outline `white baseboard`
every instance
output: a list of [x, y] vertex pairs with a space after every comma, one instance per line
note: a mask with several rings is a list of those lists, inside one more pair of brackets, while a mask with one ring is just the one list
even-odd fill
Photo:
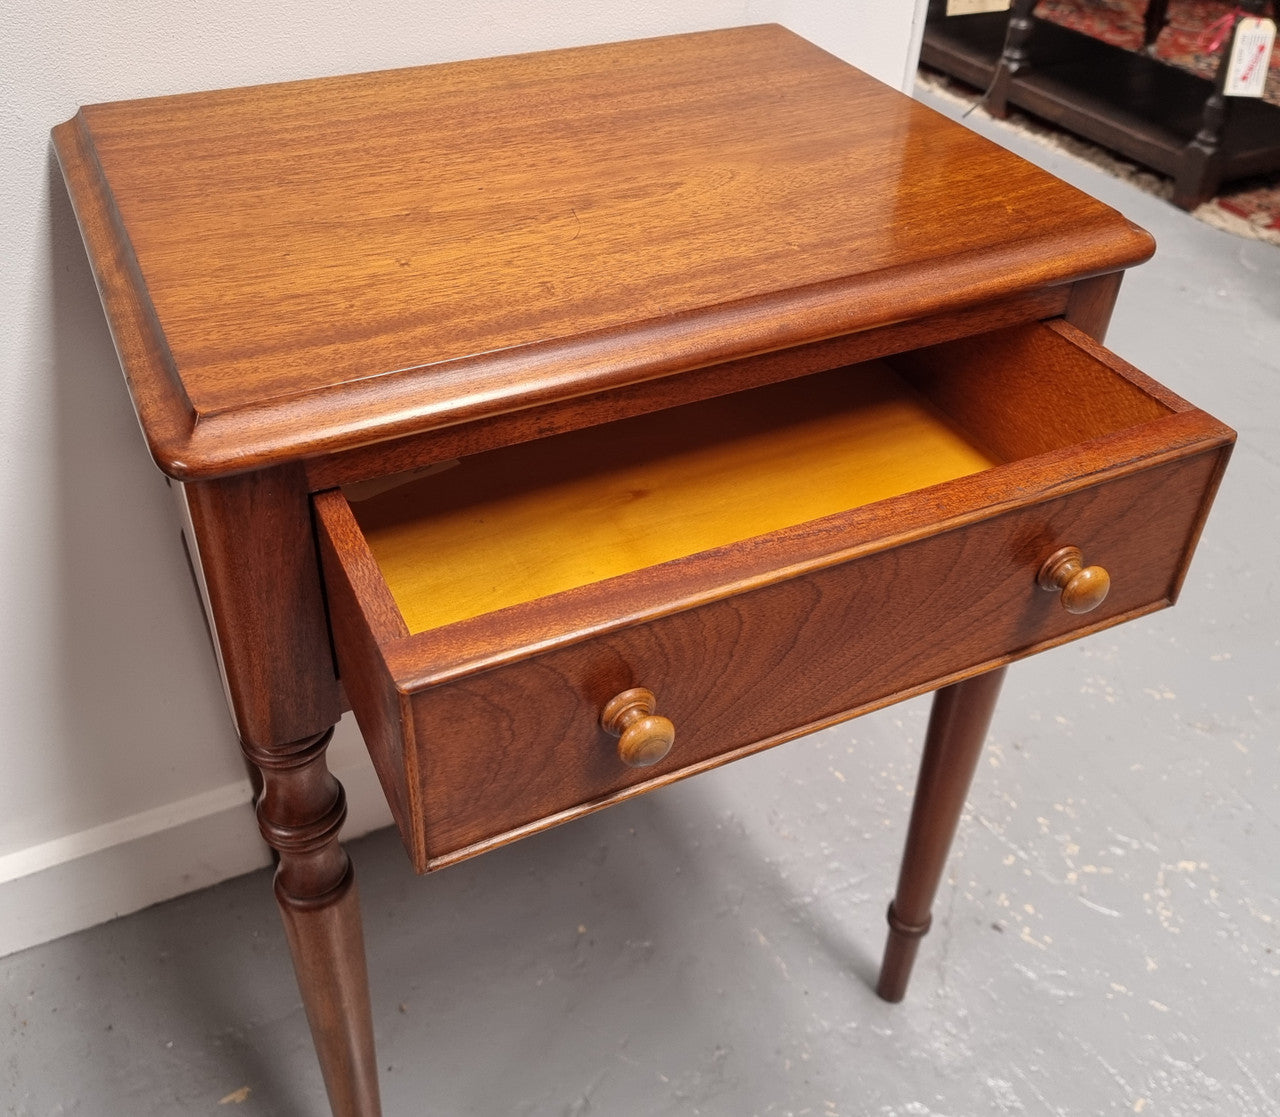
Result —
[[[0, 857], [0, 957], [44, 943], [270, 864], [270, 851], [258, 835], [248, 779]], [[348, 821], [343, 837], [352, 838], [391, 823], [390, 813], [367, 757], [334, 750], [330, 761], [348, 796]]]

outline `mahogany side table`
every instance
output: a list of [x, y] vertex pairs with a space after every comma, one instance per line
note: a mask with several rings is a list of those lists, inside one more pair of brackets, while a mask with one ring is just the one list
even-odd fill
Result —
[[447, 65], [86, 107], [53, 138], [150, 453], [173, 481], [243, 752], [260, 773], [259, 826], [279, 857], [275, 889], [334, 1113], [376, 1115], [379, 1105], [359, 907], [349, 861], [339, 842], [345, 800], [324, 762], [331, 726], [353, 708], [414, 866], [424, 872], [913, 694], [937, 690], [878, 991], [901, 999], [1007, 662], [1172, 603], [1234, 440], [1231, 432], [1100, 346], [1123, 269], [1148, 256], [1152, 241], [1120, 215], [773, 25]]

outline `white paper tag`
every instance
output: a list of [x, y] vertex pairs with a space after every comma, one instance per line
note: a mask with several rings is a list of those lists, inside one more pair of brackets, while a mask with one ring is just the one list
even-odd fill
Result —
[[1272, 19], [1247, 17], [1238, 21], [1223, 92], [1228, 96], [1263, 97], [1276, 35], [1276, 26]]
[[1012, 0], [947, 0], [946, 16], [964, 15], [1003, 11], [1010, 9]]

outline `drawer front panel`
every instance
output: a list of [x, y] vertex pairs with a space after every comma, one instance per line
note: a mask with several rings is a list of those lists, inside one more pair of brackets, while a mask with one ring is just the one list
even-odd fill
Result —
[[[991, 664], [1170, 602], [1216, 476], [1219, 454], [1208, 452], [924, 539], [414, 693], [407, 729], [419, 843], [428, 863], [454, 859], [518, 830], [653, 781], [663, 782], [760, 742], [767, 744], [922, 689], [980, 665]], [[654, 768], [630, 769], [617, 759], [617, 741], [599, 727], [600, 711], [613, 695], [638, 685], [655, 692], [658, 712], [675, 722], [676, 742], [670, 754]], [[1058, 598], [1035, 584], [1041, 562], [1068, 543], [1111, 573], [1112, 592], [1096, 611], [1079, 616], [1066, 613]]]

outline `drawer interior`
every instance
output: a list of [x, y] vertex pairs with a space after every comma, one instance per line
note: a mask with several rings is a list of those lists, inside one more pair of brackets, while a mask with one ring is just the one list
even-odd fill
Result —
[[887, 361], [875, 361], [480, 454], [366, 488], [351, 485], [343, 492], [411, 634], [787, 528], [1119, 430], [1169, 413], [1171, 408], [1042, 326], [941, 345]]

